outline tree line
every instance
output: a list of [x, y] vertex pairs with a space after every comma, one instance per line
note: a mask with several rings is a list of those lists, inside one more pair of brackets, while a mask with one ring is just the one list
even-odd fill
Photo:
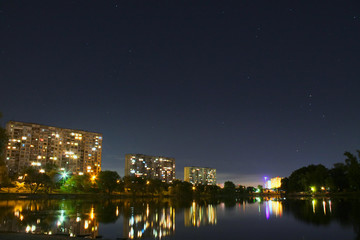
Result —
[[21, 175], [20, 185], [16, 188], [19, 192], [42, 193], [101, 193], [110, 195], [113, 194], [124, 194], [132, 196], [181, 196], [182, 198], [201, 197], [233, 196], [235, 194], [254, 192], [256, 188], [241, 186], [236, 187], [234, 183], [230, 181], [225, 182], [223, 189], [216, 185], [204, 185], [200, 184], [194, 185], [188, 182], [180, 180], [173, 180], [170, 184], [157, 179], [150, 179], [128, 176], [122, 177], [115, 171], [102, 171], [96, 176], [91, 176], [87, 174], [79, 175], [77, 174], [69, 175], [64, 171], [58, 171], [55, 165], [46, 165], [43, 173], [34, 167], [30, 167], [24, 170]]
[[297, 169], [298, 170], [293, 171], [289, 177], [282, 179], [282, 184], [281, 188], [285, 191], [290, 193], [295, 192], [355, 192], [360, 191], [360, 150], [357, 150], [358, 159], [354, 154], [347, 152], [344, 153], [345, 159], [343, 163], [335, 163], [332, 168], [329, 169], [321, 164], [317, 165], [311, 165]]

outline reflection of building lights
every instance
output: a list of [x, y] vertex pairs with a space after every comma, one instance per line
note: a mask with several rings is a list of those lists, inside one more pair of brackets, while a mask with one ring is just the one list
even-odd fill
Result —
[[90, 214], [90, 219], [93, 220], [94, 218], [94, 209], [92, 206]]
[[120, 215], [119, 214], [119, 210], [117, 205], [116, 207], [116, 216]]
[[89, 224], [88, 220], [85, 220], [84, 223], [84, 229], [88, 229], [89, 225]]
[[202, 225], [206, 225], [211, 224], [209, 225], [217, 224], [216, 209], [212, 204], [210, 204], [203, 206], [199, 205], [194, 201], [193, 200], [192, 205], [189, 209], [185, 210], [184, 221], [185, 219], [185, 226], [190, 226], [199, 227]]
[[332, 209], [331, 200], [329, 200], [329, 209], [330, 213], [332, 213]]
[[324, 199], [322, 205], [323, 203], [323, 209], [325, 216], [326, 214], [326, 203]]
[[269, 219], [271, 215], [275, 215], [275, 217], [282, 217], [283, 210], [282, 205], [283, 204], [279, 201], [274, 201], [270, 200], [265, 202], [265, 211], [266, 219]]

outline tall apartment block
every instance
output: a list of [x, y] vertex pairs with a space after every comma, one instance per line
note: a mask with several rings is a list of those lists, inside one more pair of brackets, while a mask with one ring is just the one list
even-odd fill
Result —
[[87, 173], [91, 175], [95, 175], [101, 171], [102, 134], [93, 132], [61, 128], [32, 123], [28, 123], [11, 121], [6, 124], [6, 129], [9, 139], [8, 145], [6, 149], [6, 164], [10, 173], [17, 174], [27, 167], [32, 166], [42, 169], [48, 164], [55, 164], [59, 169], [63, 169], [71, 173], [80, 175]]
[[184, 170], [184, 181], [186, 181], [196, 185], [196, 184], [211, 185], [216, 185], [216, 169], [211, 168], [197, 167], [191, 166], [193, 167], [185, 167]]
[[133, 176], [152, 179], [159, 179], [164, 182], [171, 183], [175, 178], [175, 159], [173, 158], [158, 156], [151, 156], [140, 154], [125, 154], [125, 176]]

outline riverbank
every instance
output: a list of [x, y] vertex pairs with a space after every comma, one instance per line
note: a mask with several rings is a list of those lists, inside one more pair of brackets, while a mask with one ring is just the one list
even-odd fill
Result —
[[3, 240], [83, 240], [86, 238], [78, 237], [71, 237], [67, 235], [52, 235], [38, 234], [34, 234], [28, 233], [30, 234], [25, 233], [5, 232], [0, 232], [0, 239]]
[[[168, 195], [138, 194], [122, 193], [107, 195], [109, 194], [89, 193], [52, 193], [48, 194], [42, 193], [12, 193], [0, 192], [0, 200], [32, 199], [99, 199], [97, 200], [106, 199], [127, 199], [134, 198], [138, 199], [161, 198], [178, 198], [178, 196]], [[309, 198], [313, 197], [317, 198], [330, 197], [343, 197], [360, 198], [360, 192], [342, 192], [340, 193], [292, 193], [288, 194], [282, 193], [254, 193], [246, 194], [224, 195], [220, 194], [215, 196], [201, 195], [188, 196], [182, 198], [199, 199], [212, 199], [235, 198], [251, 197], [274, 198], [300, 198]]]

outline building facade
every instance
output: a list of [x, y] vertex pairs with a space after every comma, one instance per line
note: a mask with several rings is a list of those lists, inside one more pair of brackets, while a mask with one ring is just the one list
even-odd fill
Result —
[[208, 185], [216, 185], [216, 169], [211, 168], [197, 167], [193, 167], [185, 167], [184, 170], [184, 181], [190, 182], [191, 183], [195, 185], [199, 184]]
[[132, 176], [153, 179], [159, 179], [164, 182], [171, 183], [175, 178], [175, 159], [173, 158], [158, 156], [151, 156], [140, 154], [125, 154], [125, 176]]
[[101, 170], [102, 134], [93, 132], [61, 128], [32, 123], [28, 123], [11, 121], [6, 124], [6, 129], [9, 139], [6, 151], [6, 164], [10, 174], [19, 174], [24, 169], [31, 166], [38, 168], [43, 171], [47, 164], [52, 164], [59, 168], [74, 174], [82, 174], [87, 173], [91, 175], [97, 175]]
[[280, 188], [281, 186], [281, 180], [284, 178], [277, 176], [279, 177], [271, 178], [271, 179], [266, 181], [265, 184], [265, 188], [268, 189], [273, 189]]

